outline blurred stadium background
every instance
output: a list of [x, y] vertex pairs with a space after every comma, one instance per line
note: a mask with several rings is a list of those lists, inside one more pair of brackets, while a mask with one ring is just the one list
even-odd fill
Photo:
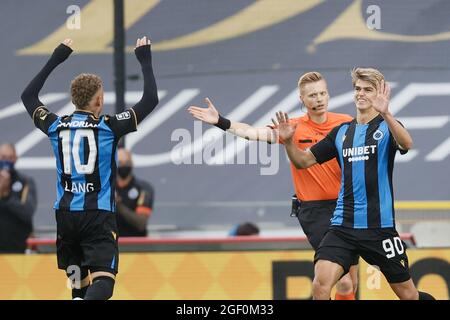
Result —
[[[190, 0], [125, 0], [127, 107], [140, 97], [142, 85], [139, 68], [132, 51], [135, 38], [149, 34], [153, 43], [153, 63], [160, 96], [160, 105], [125, 142], [134, 154], [135, 174], [153, 184], [156, 193], [154, 211], [148, 226], [150, 239], [225, 238], [232, 226], [239, 222], [252, 221], [261, 228], [261, 237], [299, 237], [303, 235], [296, 219], [289, 216], [293, 190], [288, 161], [283, 148], [225, 138], [220, 130], [203, 125], [200, 131], [185, 110], [190, 104], [203, 105], [203, 98], [209, 96], [221, 112], [234, 120], [261, 125], [269, 124], [275, 110], [285, 110], [293, 116], [301, 114], [296, 85], [299, 76], [306, 71], [318, 70], [327, 78], [331, 98], [330, 110], [354, 115], [350, 70], [356, 66], [372, 66], [381, 70], [393, 85], [391, 109], [410, 131], [414, 139], [414, 148], [404, 157], [397, 157], [395, 173], [395, 190], [398, 231], [414, 236], [416, 249], [411, 249], [409, 254], [423, 274], [420, 282], [439, 298], [448, 300], [450, 281], [450, 113], [448, 100], [450, 93], [450, 0], [338, 0], [239, 0], [231, 1]], [[69, 113], [72, 107], [68, 94], [69, 81], [80, 72], [95, 73], [103, 77], [107, 103], [105, 113], [114, 113], [113, 24], [113, 0], [76, 1], [62, 0], [19, 1], [5, 0], [0, 2], [1, 39], [0, 112], [1, 140], [15, 143], [20, 157], [17, 168], [34, 177], [38, 186], [39, 203], [34, 222], [36, 238], [55, 238], [55, 224], [52, 206], [55, 194], [54, 162], [49, 144], [44, 135], [35, 130], [20, 101], [20, 92], [59, 42], [68, 36], [75, 40], [75, 54], [51, 76], [43, 91], [42, 99], [54, 111]], [[161, 253], [123, 254], [116, 298], [204, 299], [227, 298], [250, 299], [309, 298], [310, 283], [299, 275], [281, 277], [282, 288], [274, 279], [276, 261], [311, 261], [312, 251], [298, 251], [286, 242], [267, 242], [255, 247], [246, 242], [230, 247], [208, 243], [178, 243], [190, 253]], [[56, 283], [64, 283], [63, 274], [57, 271], [54, 254], [33, 256], [0, 256], [0, 270], [18, 281], [0, 285], [0, 298], [68, 298], [68, 292], [62, 284], [56, 292], [51, 286], [46, 293], [34, 291], [30, 283], [41, 277]], [[229, 159], [237, 159], [235, 148], [247, 164], [208, 165], [198, 144], [203, 134], [217, 136]], [[194, 142], [188, 159], [198, 164], [174, 164], [170, 154], [180, 143], [179, 130], [187, 130]], [[365, 269], [361, 267], [361, 299], [392, 298], [383, 281], [383, 291], [364, 289]], [[80, 28], [70, 29], [72, 11], [66, 12], [72, 4], [80, 7]], [[243, 282], [250, 273], [248, 289], [237, 294], [226, 285]], [[190, 287], [202, 273], [210, 275], [203, 278], [204, 286]], [[257, 150], [258, 156], [253, 163], [249, 150]], [[152, 245], [146, 244], [139, 250], [152, 251]], [[158, 250], [176, 251], [169, 244]], [[201, 253], [206, 247], [215, 253]]]

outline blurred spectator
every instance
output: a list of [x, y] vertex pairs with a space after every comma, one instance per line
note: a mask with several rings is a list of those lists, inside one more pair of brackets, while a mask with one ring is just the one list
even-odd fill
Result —
[[153, 207], [154, 191], [152, 186], [146, 182], [138, 179], [133, 175], [133, 167], [131, 154], [127, 149], [120, 148], [118, 151], [118, 172], [116, 190], [117, 214], [117, 220], [119, 236], [126, 237], [147, 236], [147, 223], [152, 211]]
[[26, 241], [33, 229], [32, 219], [36, 208], [37, 201], [35, 184], [32, 178], [26, 176], [18, 172], [14, 167], [17, 158], [15, 149], [12, 144], [2, 144], [0, 147], [0, 253], [24, 253], [26, 249]]
[[250, 222], [246, 222], [246, 223], [239, 224], [234, 227], [233, 228], [228, 235], [233, 236], [246, 236], [259, 235], [259, 228], [254, 224]]

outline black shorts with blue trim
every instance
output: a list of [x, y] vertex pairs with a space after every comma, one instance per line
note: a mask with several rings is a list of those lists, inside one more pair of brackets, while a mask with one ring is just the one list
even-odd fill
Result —
[[117, 274], [119, 258], [118, 241], [116, 217], [115, 213], [101, 210], [77, 211], [70, 211], [56, 210], [55, 214], [57, 223], [57, 241], [56, 239], [58, 268], [68, 271], [69, 266], [76, 266], [93, 271], [103, 271]]
[[410, 279], [409, 265], [406, 253], [406, 244], [401, 240], [399, 235], [395, 228], [359, 229], [354, 229], [342, 227], [332, 226], [322, 241], [315, 255], [314, 261], [315, 263], [319, 260], [329, 260], [342, 266], [344, 270], [344, 274], [347, 273], [356, 256], [361, 256], [368, 264], [373, 266], [380, 270], [384, 275], [389, 283], [397, 283], [406, 281]]

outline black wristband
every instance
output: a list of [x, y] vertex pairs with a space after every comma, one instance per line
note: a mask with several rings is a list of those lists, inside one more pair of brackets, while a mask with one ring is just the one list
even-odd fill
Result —
[[219, 118], [217, 123], [213, 125], [225, 131], [230, 128], [231, 124], [231, 121], [226, 118], [222, 117], [219, 113]]

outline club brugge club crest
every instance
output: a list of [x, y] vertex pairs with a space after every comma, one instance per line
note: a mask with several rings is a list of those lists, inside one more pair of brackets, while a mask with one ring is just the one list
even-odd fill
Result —
[[377, 140], [381, 140], [382, 139], [384, 135], [382, 131], [378, 129], [378, 131], [377, 129], [373, 135], [373, 139], [379, 141]]

